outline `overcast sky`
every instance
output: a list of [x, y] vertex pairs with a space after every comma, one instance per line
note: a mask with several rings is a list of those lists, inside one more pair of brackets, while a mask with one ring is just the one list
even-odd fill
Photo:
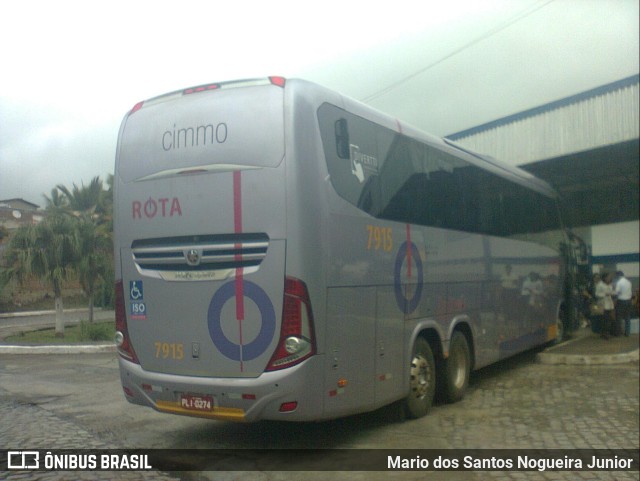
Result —
[[0, 36], [2, 71], [0, 75], [0, 199], [21, 198], [44, 206], [43, 196], [57, 184], [88, 183], [96, 174], [104, 178], [113, 171], [117, 134], [122, 117], [136, 102], [173, 90], [214, 81], [281, 75], [314, 81], [358, 99], [433, 134], [443, 136], [639, 73], [639, 0], [494, 0], [358, 1], [340, 0], [267, 2], [263, 0], [182, 2], [119, 0], [105, 2], [20, 0], [0, 3]]

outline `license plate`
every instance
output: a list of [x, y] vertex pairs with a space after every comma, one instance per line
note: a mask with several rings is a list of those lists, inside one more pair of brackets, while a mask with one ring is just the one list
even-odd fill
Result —
[[196, 411], [201, 411], [208, 412], [213, 411], [214, 407], [214, 398], [211, 396], [201, 396], [197, 395], [183, 394], [181, 397], [181, 407], [185, 409]]

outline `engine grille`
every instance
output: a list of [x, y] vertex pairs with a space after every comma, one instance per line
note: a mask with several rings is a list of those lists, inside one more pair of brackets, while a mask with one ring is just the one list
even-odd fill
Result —
[[161, 272], [172, 271], [188, 272], [225, 270], [232, 269], [258, 267], [265, 257], [269, 246], [269, 238], [265, 233], [249, 234], [228, 234], [185, 236], [151, 239], [135, 240], [132, 244], [132, 251], [133, 259], [139, 269]]

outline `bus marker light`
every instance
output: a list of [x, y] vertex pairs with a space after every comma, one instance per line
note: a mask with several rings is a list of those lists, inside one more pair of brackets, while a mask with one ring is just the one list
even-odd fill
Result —
[[297, 401], [290, 401], [292, 402], [288, 402], [282, 403], [279, 409], [279, 412], [283, 412], [282, 413], [295, 411], [297, 408]]
[[214, 83], [213, 84], [209, 84], [188, 88], [184, 90], [183, 89], [183, 94], [190, 94], [207, 91], [211, 90], [215, 90], [220, 88], [220, 84]]
[[283, 77], [275, 76], [271, 76], [270, 78], [269, 76], [269, 81], [274, 85], [281, 87], [284, 87], [286, 83], [286, 79]]
[[338, 386], [338, 387], [342, 388], [346, 386], [347, 386], [348, 382], [346, 379], [342, 378], [340, 379], [339, 379], [337, 384]]
[[254, 400], [256, 399], [256, 395], [254, 394], [242, 394], [242, 399], [247, 400]]
[[125, 386], [123, 386], [123, 390], [126, 395], [130, 397], [134, 397], [134, 393], [131, 390], [131, 389]]
[[144, 103], [144, 101], [143, 101], [136, 103], [129, 113], [129, 115], [131, 115], [141, 109]]

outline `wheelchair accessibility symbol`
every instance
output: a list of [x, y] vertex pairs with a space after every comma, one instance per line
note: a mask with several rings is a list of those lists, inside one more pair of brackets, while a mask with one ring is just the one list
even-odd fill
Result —
[[141, 280], [129, 281], [130, 289], [130, 300], [134, 301], [143, 300], [143, 284]]
[[210, 336], [214, 344], [225, 357], [235, 361], [250, 361], [263, 354], [271, 342], [275, 332], [276, 319], [274, 308], [269, 298], [263, 289], [255, 283], [242, 279], [242, 291], [244, 297], [250, 299], [259, 308], [261, 325], [257, 336], [247, 344], [234, 342], [227, 337], [222, 326], [222, 309], [228, 301], [236, 296], [236, 281], [228, 282], [219, 288], [211, 299], [208, 310], [208, 327]]
[[147, 310], [146, 305], [143, 299], [143, 280], [134, 280], [129, 282], [130, 303], [129, 312], [131, 319], [143, 320], [147, 320]]

